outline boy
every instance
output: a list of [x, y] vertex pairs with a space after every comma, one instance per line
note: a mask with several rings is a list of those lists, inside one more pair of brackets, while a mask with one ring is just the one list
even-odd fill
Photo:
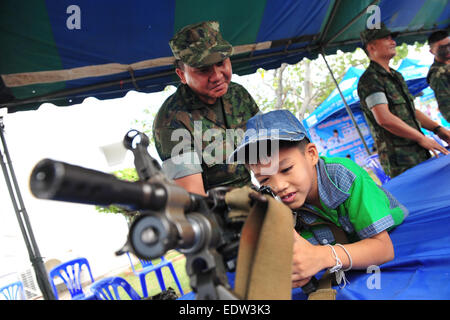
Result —
[[[261, 186], [268, 186], [280, 200], [297, 214], [297, 226], [299, 221], [304, 222], [299, 234], [294, 231], [294, 239], [292, 282], [293, 287], [301, 287], [307, 283], [313, 275], [326, 268], [330, 268], [330, 272], [345, 271], [351, 268], [364, 269], [371, 265], [379, 265], [394, 259], [394, 249], [388, 231], [402, 223], [408, 212], [390, 193], [375, 184], [367, 172], [347, 158], [331, 158], [319, 157], [316, 146], [308, 140], [306, 130], [297, 118], [287, 110], [278, 110], [263, 114], [259, 114], [249, 119], [244, 138], [239, 146], [229, 158], [247, 164]], [[329, 225], [316, 222], [331, 222], [345, 232], [349, 243], [344, 246], [337, 242]], [[265, 145], [270, 153], [265, 157], [260, 153]], [[303, 207], [311, 208], [316, 214], [298, 209]], [[255, 146], [258, 147], [259, 158], [255, 159]]]

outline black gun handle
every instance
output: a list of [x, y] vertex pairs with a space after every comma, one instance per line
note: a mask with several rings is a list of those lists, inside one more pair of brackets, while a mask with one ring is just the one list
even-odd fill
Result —
[[317, 279], [313, 276], [307, 284], [302, 287], [302, 291], [307, 295], [308, 295], [316, 291], [318, 288], [319, 283]]

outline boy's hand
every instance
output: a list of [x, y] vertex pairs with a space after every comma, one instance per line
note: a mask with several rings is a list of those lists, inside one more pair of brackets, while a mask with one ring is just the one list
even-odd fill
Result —
[[297, 281], [293, 280], [292, 283], [292, 288], [296, 288], [305, 286], [311, 279], [311, 277], [307, 277], [307, 278], [300, 280]]
[[300, 287], [308, 283], [311, 277], [321, 270], [329, 266], [323, 264], [324, 259], [323, 256], [327, 251], [323, 249], [328, 249], [330, 256], [331, 252], [329, 248], [321, 246], [316, 246], [311, 244], [301, 236], [294, 230], [293, 264], [292, 275], [292, 288]]

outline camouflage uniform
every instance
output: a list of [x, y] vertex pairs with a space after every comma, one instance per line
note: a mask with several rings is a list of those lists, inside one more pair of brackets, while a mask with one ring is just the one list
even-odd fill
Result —
[[[163, 162], [163, 168], [170, 178], [174, 179], [201, 172], [205, 190], [218, 186], [234, 186], [239, 187], [250, 183], [250, 174], [243, 164], [226, 164], [227, 157], [239, 144], [245, 130], [246, 121], [260, 111], [258, 107], [248, 92], [238, 84], [231, 82], [227, 93], [217, 100], [213, 106], [204, 104], [187, 85], [181, 84], [175, 93], [166, 100], [160, 109], [154, 121], [154, 138], [157, 150]], [[184, 163], [176, 164], [172, 156], [174, 149], [176, 152], [175, 157]], [[212, 141], [220, 141], [222, 137], [222, 147], [213, 146]], [[178, 135], [175, 131], [175, 140], [172, 135], [176, 129], [182, 129], [179, 133], [184, 135]], [[209, 131], [212, 135], [210, 140], [207, 135], [208, 129], [214, 129], [218, 131]], [[216, 155], [215, 151], [223, 151], [220, 156]], [[238, 129], [233, 131], [226, 129]]]
[[[226, 93], [212, 105], [207, 105], [185, 84], [181, 84], [175, 93], [166, 100], [160, 109], [154, 121], [153, 132], [156, 148], [163, 163], [163, 169], [170, 178], [175, 179], [198, 173], [202, 174], [205, 191], [218, 186], [231, 186], [240, 187], [251, 183], [249, 171], [241, 164], [227, 164], [227, 154], [231, 153], [240, 142], [244, 133], [246, 121], [254, 115], [259, 112], [259, 108], [248, 92], [238, 84], [231, 82]], [[231, 56], [233, 47], [220, 34], [218, 22], [208, 21], [187, 26], [176, 33], [169, 43], [175, 58], [194, 68], [199, 68], [217, 63]]]
[[435, 96], [438, 103], [439, 110], [446, 121], [450, 122], [450, 64], [441, 63], [435, 60], [430, 69], [427, 76], [427, 81], [432, 89], [434, 90]]
[[421, 127], [415, 116], [415, 110], [413, 98], [402, 75], [398, 72], [391, 68], [389, 73], [382, 67], [377, 62], [371, 61], [369, 66], [360, 78], [358, 85], [358, 93], [363, 112], [368, 123], [375, 141], [381, 164], [384, 170], [389, 176], [394, 177], [408, 169], [430, 158], [429, 152], [414, 141], [397, 136], [380, 126], [371, 111], [371, 108], [377, 104], [384, 103], [388, 105], [390, 112], [402, 120], [411, 127], [421, 132]]

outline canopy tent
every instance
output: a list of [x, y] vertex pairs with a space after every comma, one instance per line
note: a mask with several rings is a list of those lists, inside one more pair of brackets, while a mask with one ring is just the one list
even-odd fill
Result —
[[429, 85], [426, 79], [429, 69], [431, 65], [429, 64], [425, 64], [418, 60], [410, 59], [403, 59], [400, 65], [397, 70], [402, 74], [405, 79], [408, 86], [409, 90], [413, 96], [416, 96], [426, 88], [430, 86]]
[[429, 87], [425, 89], [421, 92], [423, 93], [420, 97], [420, 101], [425, 102], [426, 102], [432, 99], [435, 99], [434, 91]]
[[[368, 155], [354, 125], [347, 114], [345, 105], [336, 87], [331, 93], [316, 109], [310, 116], [303, 120], [304, 125], [308, 129], [311, 139], [316, 145], [320, 154], [324, 156], [330, 156], [349, 157], [360, 165], [364, 165], [364, 160]], [[359, 107], [359, 98], [357, 92], [357, 85], [360, 77], [365, 70], [353, 67], [350, 67], [339, 84], [343, 96], [350, 108], [357, 124], [360, 129], [369, 150], [372, 150], [374, 143], [365, 119]]]
[[[345, 105], [336, 88], [332, 92], [303, 122], [305, 126], [309, 130], [312, 141], [316, 143], [322, 155], [344, 157], [348, 155], [360, 165], [364, 165], [364, 160], [367, 156], [361, 141], [358, 141], [358, 137], [354, 126], [347, 115]], [[354, 67], [350, 67], [339, 84], [342, 93], [356, 120], [358, 125], [361, 129], [366, 143], [371, 151], [374, 144], [373, 139], [366, 121], [360, 108], [360, 101], [357, 92], [357, 88], [358, 82], [364, 70]], [[430, 65], [421, 63], [417, 60], [407, 58], [402, 60], [397, 70], [401, 73], [405, 79], [411, 94], [416, 95], [429, 86], [426, 80], [426, 78]], [[334, 137], [336, 131], [338, 131], [339, 137]]]
[[313, 59], [323, 50], [327, 55], [338, 51], [353, 51], [360, 43], [359, 34], [374, 17], [376, 11], [366, 9], [373, 4], [378, 5], [381, 19], [391, 30], [401, 32], [397, 42], [424, 41], [431, 30], [449, 27], [450, 5], [447, 0], [404, 0], [398, 1], [380, 0], [327, 0], [319, 1], [297, 0], [260, 0], [215, 2], [203, 0], [135, 1], [131, 4], [121, 1], [96, 1], [40, 0], [21, 2], [6, 0], [0, 4], [0, 57], [0, 107], [7, 107], [9, 112], [36, 109], [44, 102], [50, 102], [59, 106], [66, 106], [80, 103], [87, 97], [93, 96], [99, 99], [123, 97], [130, 89], [145, 92], [161, 91], [166, 85], [176, 83], [177, 79], [173, 72], [173, 59], [168, 42], [174, 33], [185, 25], [204, 20], [219, 20], [224, 38], [234, 45], [233, 71], [240, 75], [252, 73], [259, 68], [270, 69], [278, 67], [282, 62], [295, 63], [306, 57]]
[[[430, 65], [428, 64], [423, 64], [418, 60], [404, 58], [397, 69], [401, 73], [405, 79], [411, 94], [415, 96], [429, 86], [426, 80], [426, 78]], [[344, 110], [345, 106], [338, 94], [338, 90], [334, 89], [328, 97], [304, 120], [304, 124], [309, 128], [313, 127], [326, 120], [330, 117], [339, 112]], [[357, 87], [359, 79], [364, 71], [364, 70], [350, 66], [339, 85], [347, 103], [352, 108], [360, 107], [359, 98], [357, 91]]]
[[[250, 0], [246, 1], [168, 0], [136, 0], [131, 3], [117, 0], [101, 1], [77, 0], [45, 0], [23, 1], [3, 0], [0, 5], [0, 109], [7, 109], [8, 113], [38, 109], [41, 104], [50, 102], [58, 106], [68, 106], [81, 103], [87, 97], [106, 99], [123, 97], [130, 89], [148, 93], [162, 90], [167, 84], [174, 84], [178, 81], [173, 71], [173, 59], [168, 43], [173, 34], [185, 25], [206, 20], [219, 20], [223, 36], [234, 46], [233, 71], [240, 75], [253, 73], [259, 68], [270, 69], [279, 67], [282, 62], [295, 63], [306, 57], [312, 60], [319, 55], [334, 54], [337, 50], [352, 51], [360, 45], [359, 32], [365, 28], [368, 22], [382, 21], [392, 30], [400, 33], [398, 42], [412, 43], [416, 41], [424, 41], [429, 33], [437, 29], [448, 28], [450, 24], [450, 5], [447, 0], [397, 0], [326, 0], [313, 2], [308, 0]], [[28, 222], [26, 211], [20, 198], [20, 193], [17, 189], [19, 206], [15, 205], [16, 214], [25, 220], [18, 219], [23, 233], [31, 237], [28, 250], [41, 288], [46, 299], [52, 299], [41, 259]], [[10, 174], [2, 160], [2, 168], [7, 183], [16, 185], [14, 173], [10, 165]], [[5, 155], [8, 155], [1, 122], [2, 143]]]
[[[311, 128], [324, 121], [336, 113], [345, 109], [344, 103], [339, 95], [338, 89], [336, 87], [327, 98], [306, 118], [304, 119], [304, 123], [307, 128]], [[349, 106], [352, 107], [359, 104], [359, 98], [357, 92], [357, 86], [359, 79], [365, 70], [354, 67], [350, 67], [347, 71], [339, 84], [339, 86], [346, 101]]]

